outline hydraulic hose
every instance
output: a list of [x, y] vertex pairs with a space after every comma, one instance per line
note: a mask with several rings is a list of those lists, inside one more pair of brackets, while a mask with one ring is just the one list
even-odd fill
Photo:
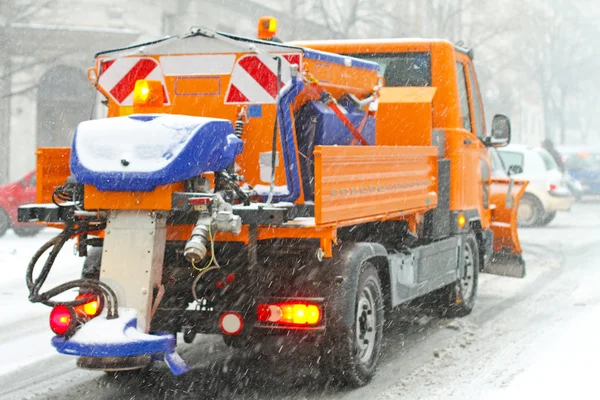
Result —
[[[69, 301], [54, 301], [50, 299], [68, 290], [79, 287], [91, 290], [95, 295], [100, 296], [104, 299], [108, 308], [108, 313], [107, 318], [111, 319], [118, 317], [118, 310], [117, 297], [114, 291], [106, 284], [99, 281], [87, 279], [80, 279], [67, 282], [60, 285], [43, 293], [39, 293], [50, 272], [58, 254], [65, 244], [72, 236], [84, 233], [89, 231], [88, 227], [75, 229], [68, 224], [64, 230], [58, 235], [47, 242], [35, 253], [27, 267], [26, 274], [26, 283], [30, 293], [29, 300], [34, 303], [40, 303], [52, 307], [61, 304], [66, 306], [75, 307], [86, 303], [86, 299], [82, 299]], [[42, 255], [47, 252], [51, 248], [52, 248], [39, 275], [34, 281], [33, 274], [36, 265]], [[102, 225], [93, 227], [94, 230], [103, 229]]]

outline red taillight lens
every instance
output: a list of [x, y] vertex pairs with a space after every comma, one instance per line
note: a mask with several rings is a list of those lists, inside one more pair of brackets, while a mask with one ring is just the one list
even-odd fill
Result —
[[264, 322], [268, 322], [271, 315], [270, 306], [266, 304], [259, 304], [257, 308], [257, 317], [258, 321]]
[[553, 184], [550, 184], [549, 187], [549, 191], [551, 192], [556, 190], [557, 189], [557, 185]]
[[82, 294], [78, 296], [77, 295], [76, 300], [89, 298], [89, 301], [81, 305], [75, 307], [75, 311], [80, 315], [85, 317], [92, 318], [98, 315], [101, 310], [100, 302], [96, 296], [92, 294]]
[[60, 335], [64, 335], [69, 332], [76, 320], [75, 313], [73, 309], [62, 305], [57, 305], [51, 311], [49, 320], [51, 329], [55, 334]]
[[303, 326], [320, 324], [321, 318], [321, 311], [320, 306], [312, 304], [300, 303], [283, 303], [279, 304], [259, 304], [257, 310], [257, 319], [262, 322], [268, 322], [288, 325]]

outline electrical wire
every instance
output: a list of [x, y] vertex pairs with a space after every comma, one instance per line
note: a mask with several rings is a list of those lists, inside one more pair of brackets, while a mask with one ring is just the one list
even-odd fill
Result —
[[196, 267], [195, 263], [192, 260], [192, 265], [196, 270], [200, 271], [194, 280], [191, 289], [194, 300], [199, 304], [201, 303], [201, 299], [198, 298], [196, 290], [197, 285], [199, 281], [207, 272], [220, 269], [221, 268], [218, 262], [215, 257], [214, 242], [214, 238], [212, 232], [212, 218], [209, 224], [208, 223], [209, 238], [211, 245], [211, 258], [205, 267], [201, 268]]
[[208, 225], [209, 238], [211, 245], [211, 257], [208, 263], [205, 267], [201, 268], [199, 268], [196, 266], [194, 261], [192, 259], [192, 264], [193, 268], [201, 272], [209, 268], [215, 260], [214, 253], [214, 239], [212, 233], [212, 228], [211, 228], [213, 220], [211, 219], [209, 224]]
[[[76, 183], [69, 182], [71, 183], [66, 183], [55, 188], [52, 195], [52, 202], [59, 207], [64, 207], [73, 205], [76, 209], [81, 210], [81, 205], [77, 199], [78, 189], [81, 187]], [[67, 205], [63, 203], [73, 203]]]

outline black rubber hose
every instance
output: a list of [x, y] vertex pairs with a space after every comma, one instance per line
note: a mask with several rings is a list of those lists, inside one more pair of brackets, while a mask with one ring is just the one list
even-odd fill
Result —
[[[44, 244], [33, 256], [27, 268], [26, 275], [26, 282], [30, 292], [29, 299], [32, 302], [39, 302], [51, 307], [62, 304], [74, 307], [86, 303], [85, 299], [76, 300], [64, 302], [52, 301], [49, 299], [70, 289], [78, 287], [90, 289], [98, 296], [102, 296], [106, 302], [108, 309], [108, 318], [110, 319], [118, 317], [118, 312], [117, 297], [112, 288], [104, 283], [96, 280], [82, 279], [67, 282], [56, 287], [42, 294], [38, 294], [50, 271], [59, 252], [71, 236], [88, 231], [89, 229], [82, 229], [76, 230], [66, 226], [64, 231]], [[36, 265], [42, 255], [50, 248], [52, 249], [37, 279], [33, 280], [33, 273]]]
[[[38, 295], [39, 291], [46, 280], [49, 273], [51, 269], [58, 254], [64, 245], [71, 235], [66, 233], [68, 231], [64, 231], [56, 237], [56, 240], [53, 244], [52, 249], [40, 273], [35, 281], [33, 281], [33, 286], [29, 288], [31, 294], [35, 296]], [[35, 263], [33, 258], [28, 267], [27, 273], [32, 277], [35, 265], [39, 259], [40, 255], [36, 254], [37, 258], [35, 260]]]
[[115, 304], [117, 299], [115, 292], [106, 284], [100, 281], [85, 279], [79, 279], [64, 283], [40, 295], [40, 302], [49, 306], [53, 306], [61, 304], [74, 307], [78, 305], [86, 303], [85, 299], [69, 301], [50, 301], [49, 299], [68, 290], [79, 287], [82, 288], [93, 289], [91, 291], [100, 290], [104, 298], [105, 298], [108, 310], [108, 319], [117, 318], [118, 316], [118, 309]]

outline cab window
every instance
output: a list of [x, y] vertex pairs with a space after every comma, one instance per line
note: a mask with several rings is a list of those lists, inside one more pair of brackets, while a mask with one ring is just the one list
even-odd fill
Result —
[[35, 187], [36, 185], [36, 174], [34, 173], [30, 178], [29, 182], [29, 186], [31, 187]]
[[469, 100], [464, 65], [458, 61], [456, 64], [457, 69], [458, 81], [460, 100], [461, 116], [462, 118], [463, 128], [469, 131], [472, 131], [472, 126], [469, 105]]
[[431, 60], [431, 54], [427, 52], [404, 52], [400, 53], [368, 53], [348, 54], [354, 57], [363, 59], [379, 63], [380, 69], [380, 73], [385, 77], [385, 85], [389, 87], [428, 87], [432, 86]]
[[473, 96], [474, 116], [476, 132], [477, 136], [481, 138], [485, 137], [485, 132], [483, 111], [482, 104], [479, 91], [477, 87], [475, 75], [472, 66], [468, 65], [469, 76], [472, 98]]

